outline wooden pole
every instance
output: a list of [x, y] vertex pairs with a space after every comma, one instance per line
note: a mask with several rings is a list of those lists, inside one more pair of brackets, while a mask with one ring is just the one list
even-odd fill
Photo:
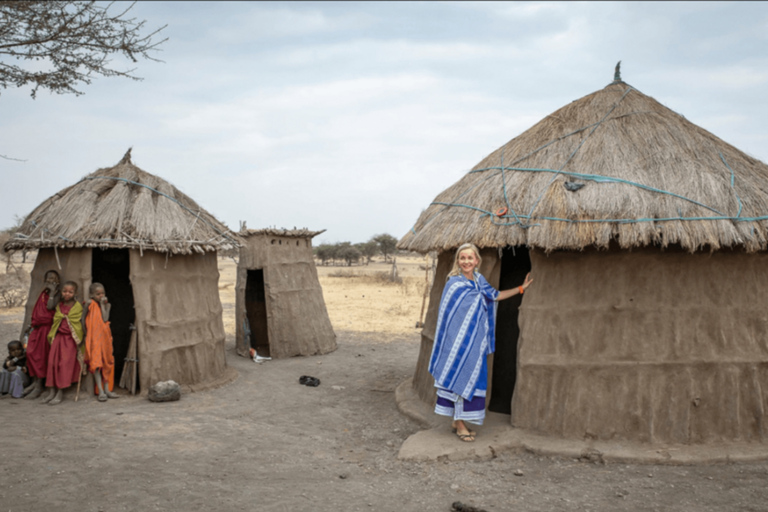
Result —
[[429, 292], [430, 286], [430, 281], [429, 277], [431, 265], [429, 263], [429, 253], [425, 257], [425, 284], [422, 303], [421, 311], [418, 323], [417, 324], [417, 328], [423, 328], [424, 326], [423, 320], [426, 302]]

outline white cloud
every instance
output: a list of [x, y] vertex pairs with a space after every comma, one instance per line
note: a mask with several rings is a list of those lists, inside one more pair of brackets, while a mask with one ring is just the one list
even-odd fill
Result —
[[768, 81], [768, 71], [764, 71], [763, 67], [758, 69], [741, 66], [731, 66], [704, 72], [706, 77], [711, 83], [716, 84], [729, 89], [735, 90], [760, 86], [764, 86]]
[[242, 4], [238, 7], [253, 6], [247, 9], [236, 9], [231, 11], [232, 15], [225, 26], [214, 26], [207, 31], [207, 35], [219, 43], [229, 45], [268, 40], [276, 38], [305, 37], [309, 35], [326, 34], [353, 28], [357, 29], [369, 25], [370, 17], [363, 14], [353, 14], [330, 15], [318, 8], [295, 9], [297, 8], [264, 8], [265, 4]]

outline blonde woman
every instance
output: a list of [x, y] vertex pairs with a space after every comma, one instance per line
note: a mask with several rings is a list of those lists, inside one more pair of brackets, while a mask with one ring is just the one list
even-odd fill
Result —
[[482, 261], [478, 249], [472, 244], [464, 244], [457, 249], [452, 269], [442, 295], [429, 371], [435, 379], [437, 394], [436, 414], [453, 417], [452, 428], [461, 441], [473, 442], [477, 435], [467, 427], [466, 423], [482, 425], [485, 415], [485, 399], [487, 387], [487, 355], [495, 351], [495, 302], [523, 293], [533, 283], [529, 273], [522, 285], [512, 289], [500, 291], [493, 288], [477, 270]]

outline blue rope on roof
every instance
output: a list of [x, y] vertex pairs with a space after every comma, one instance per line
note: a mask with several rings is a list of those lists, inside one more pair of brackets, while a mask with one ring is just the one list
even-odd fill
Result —
[[[523, 220], [545, 220], [572, 223], [605, 223], [632, 224], [648, 222], [695, 221], [719, 221], [724, 220], [736, 222], [752, 222], [768, 220], [768, 216], [741, 217], [743, 204], [735, 188], [735, 173], [720, 152], [720, 158], [731, 173], [730, 185], [737, 199], [739, 206], [736, 216], [727, 215], [713, 207], [687, 197], [668, 191], [621, 178], [584, 173], [542, 168], [500, 167], [490, 167], [473, 170], [469, 174], [481, 172], [495, 171], [456, 198], [458, 199], [487, 180], [500, 175], [504, 181], [504, 197], [506, 204], [510, 204], [506, 192], [505, 171], [552, 173], [556, 175], [560, 174], [598, 183], [614, 183], [625, 184], [643, 189], [652, 192], [667, 195], [688, 202], [711, 211], [717, 215], [707, 217], [701, 216], [686, 217], [681, 214], [677, 217], [656, 218], [618, 219], [613, 218], [605, 219], [569, 219], [556, 217], [536, 216], [529, 214], [518, 214], [509, 205], [507, 214], [497, 217], [504, 218], [514, 218], [513, 222], [496, 222], [494, 213], [486, 209], [457, 202], [433, 202], [429, 205], [440, 205], [446, 208], [453, 207], [468, 208], [479, 212], [484, 216], [490, 216], [492, 224], [499, 226], [516, 226], [527, 228], [541, 225], [527, 223]], [[424, 224], [425, 225], [435, 218], [443, 209], [431, 216]], [[410, 230], [416, 234], [415, 226]]]
[[[541, 216], [531, 216], [523, 214], [518, 214], [519, 218], [555, 221], [571, 223], [610, 223], [629, 224], [649, 222], [690, 221], [713, 220], [727, 220], [739, 222], [750, 222], [768, 220], [768, 215], [764, 216], [750, 217], [736, 217], [724, 215], [705, 217], [687, 217], [649, 218], [627, 219], [571, 219], [555, 217]], [[478, 211], [485, 215], [494, 216], [492, 212], [474, 206], [458, 203], [432, 202], [431, 205], [440, 205], [452, 207], [459, 207], [466, 208]], [[509, 223], [495, 223], [496, 225], [507, 226], [519, 225], [518, 221]], [[522, 225], [522, 227], [529, 227], [532, 225]], [[506, 215], [502, 217], [510, 217]]]
[[[714, 208], [697, 201], [675, 193], [629, 180], [614, 177], [583, 173], [543, 168], [531, 168], [507, 167], [506, 170], [529, 172], [555, 173], [557, 175], [563, 175], [570, 176], [587, 181], [593, 181], [599, 183], [618, 183], [631, 185], [649, 191], [667, 195], [690, 202], [696, 205], [707, 209], [719, 215], [726, 215]], [[471, 172], [479, 172], [489, 170], [497, 170], [500, 168], [492, 167], [481, 169]]]
[[721, 151], [719, 155], [721, 159], [731, 173], [731, 178], [730, 185], [734, 192], [739, 204], [739, 209], [736, 217], [740, 217], [743, 205], [739, 195], [736, 191], [734, 184], [735, 184], [735, 174], [733, 170], [726, 161]]
[[[594, 126], [590, 132], [584, 137], [579, 144], [561, 166], [558, 172], [562, 171], [564, 168], [572, 159], [581, 148], [587, 140], [618, 106], [632, 89], [631, 87], [628, 87], [622, 96]], [[531, 215], [542, 199], [547, 189], [554, 181], [557, 177], [557, 174], [554, 175], [546, 188], [545, 186], [541, 193], [532, 206], [528, 214]]]

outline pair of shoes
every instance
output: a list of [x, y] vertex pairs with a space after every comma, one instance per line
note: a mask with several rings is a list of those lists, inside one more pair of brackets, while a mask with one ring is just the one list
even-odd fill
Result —
[[312, 387], [316, 387], [320, 385], [320, 380], [314, 377], [308, 376], [301, 376], [299, 380], [300, 384]]

